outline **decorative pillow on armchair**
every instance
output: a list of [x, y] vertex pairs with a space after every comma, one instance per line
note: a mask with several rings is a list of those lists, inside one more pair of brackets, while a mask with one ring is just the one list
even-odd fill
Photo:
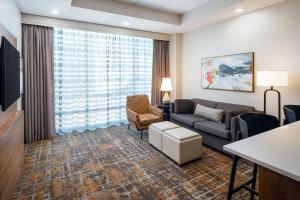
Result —
[[223, 110], [211, 108], [197, 104], [194, 114], [195, 115], [208, 119], [214, 121], [218, 122], [222, 122], [222, 121], [225, 111]]

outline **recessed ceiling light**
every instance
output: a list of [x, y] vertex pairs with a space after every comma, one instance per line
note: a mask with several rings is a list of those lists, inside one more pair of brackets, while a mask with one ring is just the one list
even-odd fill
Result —
[[125, 21], [123, 23], [124, 26], [129, 26], [129, 22]]
[[55, 15], [58, 15], [59, 13], [60, 12], [56, 10], [52, 10], [51, 13]]
[[238, 8], [234, 11], [238, 13], [240, 12], [243, 12], [245, 10], [242, 8]]

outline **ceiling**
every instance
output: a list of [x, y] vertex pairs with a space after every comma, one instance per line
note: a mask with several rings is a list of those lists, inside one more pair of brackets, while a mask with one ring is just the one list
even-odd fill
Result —
[[[190, 31], [224, 20], [251, 12], [269, 6], [285, 1], [286, 0], [16, 0], [22, 13], [37, 15], [56, 18], [106, 25], [154, 32], [171, 34], [176, 33], [182, 33]], [[234, 12], [236, 8], [243, 8], [244, 12], [238, 13]], [[50, 12], [53, 10], [59, 11], [59, 15], [55, 15]], [[128, 22], [130, 25], [124, 25], [124, 22]]]
[[183, 14], [192, 10], [197, 7], [198, 7], [212, 0], [115, 0], [120, 2], [133, 4], [150, 8], [159, 10], [176, 14]]

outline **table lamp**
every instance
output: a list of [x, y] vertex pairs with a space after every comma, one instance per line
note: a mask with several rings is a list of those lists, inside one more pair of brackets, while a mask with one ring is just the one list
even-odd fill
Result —
[[278, 118], [281, 123], [281, 95], [279, 91], [274, 89], [274, 86], [288, 86], [288, 71], [258, 71], [257, 74], [257, 85], [260, 86], [268, 86], [271, 88], [264, 91], [264, 113], [266, 113], [266, 98], [267, 92], [272, 91], [276, 92], [278, 96]]
[[169, 78], [163, 78], [162, 81], [161, 87], [161, 91], [165, 92], [163, 98], [162, 102], [164, 103], [162, 104], [166, 104], [170, 103], [170, 100], [169, 91], [172, 91], [173, 87], [172, 89], [171, 79]]

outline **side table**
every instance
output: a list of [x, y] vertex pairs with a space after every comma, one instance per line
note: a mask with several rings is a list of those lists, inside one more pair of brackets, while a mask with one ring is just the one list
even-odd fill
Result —
[[160, 104], [156, 106], [163, 111], [163, 120], [165, 121], [169, 121], [170, 119], [170, 104]]

